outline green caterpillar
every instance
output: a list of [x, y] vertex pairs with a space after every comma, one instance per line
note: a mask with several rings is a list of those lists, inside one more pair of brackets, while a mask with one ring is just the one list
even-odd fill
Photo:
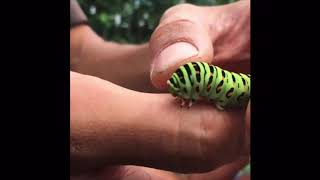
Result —
[[190, 62], [186, 64], [181, 66], [175, 71], [171, 77], [167, 82], [169, 87], [169, 91], [173, 96], [178, 97], [178, 99], [182, 100], [182, 106], [185, 106], [185, 101], [189, 101], [188, 107], [191, 107], [192, 103], [200, 99], [204, 99], [210, 102], [214, 102], [218, 109], [222, 110], [228, 107], [241, 106], [247, 103], [250, 97], [250, 75], [248, 74], [237, 73], [224, 70], [216, 66], [208, 64], [204, 62]]

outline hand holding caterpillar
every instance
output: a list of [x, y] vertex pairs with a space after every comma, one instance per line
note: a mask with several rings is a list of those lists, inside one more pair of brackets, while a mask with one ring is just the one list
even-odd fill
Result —
[[169, 88], [169, 92], [176, 98], [181, 101], [181, 107], [185, 106], [187, 101], [188, 107], [191, 107], [193, 102], [197, 100], [203, 99], [207, 101], [215, 103], [218, 109], [223, 110], [227, 107], [232, 107], [245, 105], [249, 101], [250, 95], [250, 75], [248, 74], [237, 73], [224, 70], [214, 65], [210, 65], [204, 62], [190, 62], [186, 64], [181, 66], [180, 66], [167, 82]]

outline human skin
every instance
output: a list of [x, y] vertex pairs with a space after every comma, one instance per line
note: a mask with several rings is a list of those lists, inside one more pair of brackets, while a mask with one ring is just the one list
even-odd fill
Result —
[[72, 170], [79, 171], [111, 164], [125, 164], [138, 165], [182, 172], [204, 172], [218, 167], [234, 160], [245, 153], [245, 123], [244, 119], [245, 113], [243, 109], [222, 112], [207, 104], [199, 103], [190, 109], [178, 107], [171, 95], [167, 94], [146, 93], [130, 90], [95, 77], [71, 72], [71, 115], [70, 119], [71, 127], [70, 141]]
[[246, 73], [250, 72], [250, 0], [243, 0], [237, 2], [222, 6], [202, 7], [186, 4], [175, 6], [167, 10], [164, 14], [159, 25], [155, 30], [150, 40], [150, 47], [152, 56], [151, 77], [153, 85], [161, 89], [166, 88], [166, 81], [177, 68], [187, 62], [199, 60], [222, 67], [228, 70]]
[[[80, 26], [71, 30], [70, 48], [71, 70], [70, 74], [71, 82], [71, 114], [70, 121], [71, 125], [70, 140], [71, 173], [75, 175], [84, 174], [95, 178], [120, 180], [137, 179], [216, 179], [231, 179], [236, 172], [248, 162], [249, 144], [250, 107], [236, 110], [222, 112], [217, 110], [212, 106], [202, 103], [198, 103], [189, 109], [182, 109], [175, 103], [170, 95], [162, 92], [166, 92], [163, 84], [172, 71], [181, 64], [191, 60], [180, 56], [179, 49], [185, 52], [191, 50], [187, 40], [192, 40], [198, 51], [191, 59], [200, 59], [215, 64], [227, 69], [243, 72], [249, 72], [250, 56], [250, 39], [248, 26], [248, 1], [244, 1], [217, 7], [200, 7], [189, 5], [179, 5], [168, 10], [164, 15], [148, 44], [136, 45], [123, 45], [105, 41], [98, 36], [87, 26]], [[182, 48], [174, 47], [159, 58], [160, 51], [175, 41], [185, 39], [185, 42], [178, 44]], [[174, 26], [187, 27], [182, 35], [172, 30]], [[189, 174], [187, 175], [178, 175], [169, 171]], [[117, 166], [128, 164], [137, 166]], [[151, 167], [156, 169], [146, 168], [141, 166]], [[193, 25], [196, 20], [201, 20]], [[170, 57], [176, 57], [177, 61]]]

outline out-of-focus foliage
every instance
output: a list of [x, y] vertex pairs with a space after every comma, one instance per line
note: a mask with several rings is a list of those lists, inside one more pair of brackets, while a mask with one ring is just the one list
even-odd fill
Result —
[[189, 3], [197, 5], [217, 5], [230, 3], [238, 0], [77, 0], [87, 16], [92, 27], [100, 36], [111, 41], [115, 41], [125, 43], [140, 43], [148, 41], [154, 29], [157, 25], [163, 13], [170, 7], [180, 3]]

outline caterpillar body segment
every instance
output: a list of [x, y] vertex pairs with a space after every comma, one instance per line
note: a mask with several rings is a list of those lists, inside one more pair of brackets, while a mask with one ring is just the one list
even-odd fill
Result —
[[178, 68], [167, 82], [169, 87], [169, 91], [172, 95], [177, 97], [182, 100], [184, 104], [187, 100], [189, 108], [191, 103], [201, 99], [203, 99], [210, 102], [215, 103], [218, 108], [222, 110], [226, 107], [241, 106], [248, 102], [250, 95], [250, 75], [239, 73], [232, 72], [222, 69], [218, 66], [210, 65], [204, 62], [190, 62], [183, 65]]

